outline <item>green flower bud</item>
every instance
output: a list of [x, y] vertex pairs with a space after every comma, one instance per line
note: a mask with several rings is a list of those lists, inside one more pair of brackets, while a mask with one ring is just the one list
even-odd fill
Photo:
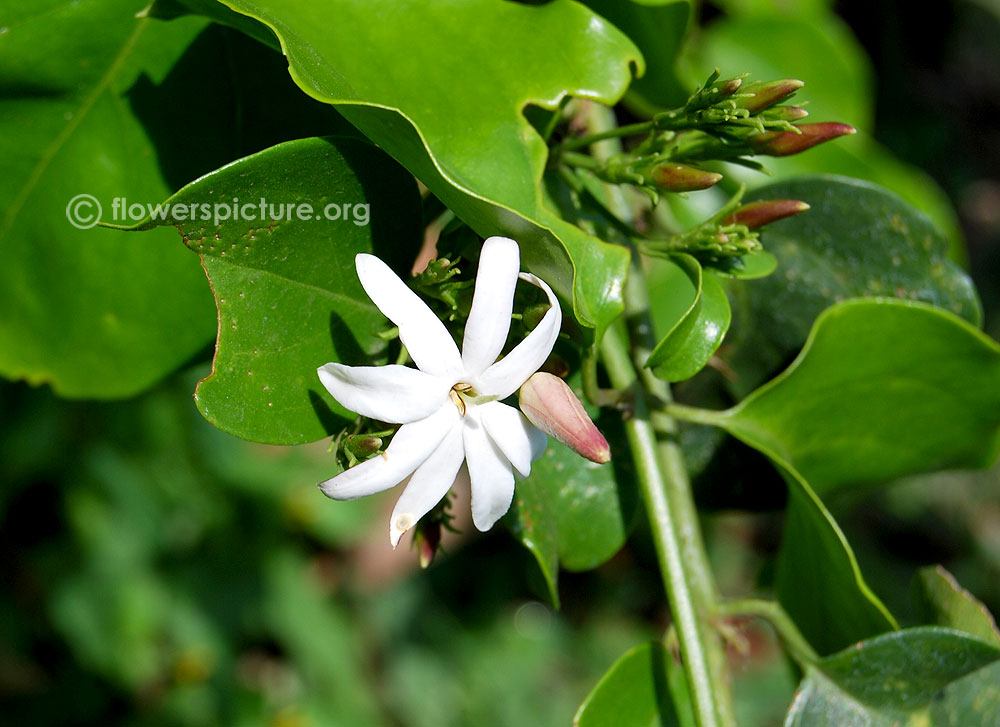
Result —
[[777, 81], [759, 82], [753, 82], [743, 85], [741, 97], [736, 100], [737, 105], [748, 110], [751, 114], [755, 114], [776, 104], [786, 98], [805, 85], [802, 81], [795, 79], [782, 79]]
[[713, 186], [723, 179], [723, 175], [677, 163], [666, 163], [655, 166], [650, 172], [651, 179], [658, 187], [673, 192], [684, 192], [702, 190]]

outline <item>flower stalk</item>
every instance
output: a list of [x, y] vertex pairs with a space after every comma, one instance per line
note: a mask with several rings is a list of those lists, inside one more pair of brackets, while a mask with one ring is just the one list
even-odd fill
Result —
[[[668, 385], [654, 377], [642, 364], [648, 356], [652, 332], [644, 278], [637, 264], [633, 264], [625, 291], [627, 320], [631, 321], [630, 344], [626, 344], [619, 330], [608, 331], [601, 344], [602, 360], [615, 389], [634, 391], [631, 413], [625, 419], [625, 431], [636, 467], [637, 477], [650, 524], [690, 694], [697, 727], [735, 727], [724, 647], [713, 625], [717, 612], [718, 594], [708, 561], [683, 457], [672, 418], [659, 410], [671, 398]], [[655, 412], [659, 428], [666, 422], [672, 431], [659, 438], [651, 420]]]

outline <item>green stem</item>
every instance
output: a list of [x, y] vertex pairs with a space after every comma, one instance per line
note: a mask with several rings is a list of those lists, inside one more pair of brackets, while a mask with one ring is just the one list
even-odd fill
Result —
[[646, 121], [619, 127], [615, 127], [599, 132], [576, 138], [565, 140], [555, 148], [561, 151], [569, 151], [588, 146], [599, 141], [611, 138], [618, 138], [650, 132], [656, 128], [654, 121]]
[[562, 153], [558, 156], [558, 160], [570, 166], [589, 169], [598, 169], [603, 166], [602, 162], [590, 156], [576, 152], [568, 151]]
[[633, 261], [625, 288], [626, 317], [629, 323], [633, 362], [644, 388], [654, 405], [650, 421], [661, 436], [658, 442], [658, 452], [667, 487], [666, 495], [670, 506], [686, 570], [685, 576], [692, 590], [701, 619], [711, 675], [715, 685], [715, 701], [721, 724], [728, 726], [735, 724], [728, 684], [728, 664], [723, 644], [717, 633], [709, 627], [715, 618], [719, 596], [706, 551], [683, 452], [679, 443], [677, 423], [667, 410], [673, 405], [670, 386], [644, 365], [656, 343], [649, 306], [648, 286], [637, 256], [633, 252]]
[[664, 408], [664, 412], [670, 416], [676, 419], [687, 422], [724, 428], [727, 418], [726, 411], [713, 410], [687, 406], [672, 401], [668, 401]]
[[730, 616], [745, 616], [761, 618], [769, 622], [785, 646], [789, 654], [803, 669], [817, 663], [821, 658], [801, 633], [787, 613], [778, 602], [761, 599], [741, 599], [720, 604], [720, 613]]
[[[641, 393], [636, 396], [632, 416], [625, 421], [626, 434], [636, 468], [637, 476], [654, 536], [654, 542], [678, 639], [680, 652], [698, 727], [720, 727], [719, 711], [716, 705], [716, 690], [707, 653], [705, 626], [687, 577], [682, 548], [667, 497], [667, 484], [660, 466], [656, 434], [650, 421], [646, 396]], [[613, 329], [604, 336], [601, 348], [602, 356], [613, 385], [619, 389], [628, 389], [638, 385], [637, 376], [625, 344]]]

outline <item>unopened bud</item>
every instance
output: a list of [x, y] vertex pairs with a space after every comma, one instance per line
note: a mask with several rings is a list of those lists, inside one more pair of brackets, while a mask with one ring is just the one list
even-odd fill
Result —
[[611, 455], [608, 442], [593, 423], [573, 391], [562, 379], [544, 372], [536, 372], [521, 387], [519, 394], [519, 407], [532, 424], [545, 433], [561, 442], [580, 455], [596, 463], [603, 464], [610, 461]]
[[414, 544], [417, 549], [420, 566], [425, 569], [430, 565], [437, 552], [441, 537], [441, 522], [436, 519], [429, 519], [425, 521], [418, 522], [414, 535]]
[[763, 119], [778, 121], [786, 121], [790, 122], [799, 121], [809, 116], [808, 111], [802, 107], [792, 106], [776, 106], [762, 112], [760, 115]]
[[774, 105], [804, 86], [804, 82], [796, 79], [783, 79], [769, 82], [754, 82], [742, 85], [743, 97], [735, 100], [739, 106], [748, 110], [751, 114], [755, 114]]
[[804, 212], [810, 208], [807, 203], [796, 200], [779, 199], [756, 202], [741, 206], [733, 213], [723, 220], [723, 224], [741, 224], [752, 230], [757, 229], [778, 220]]
[[368, 435], [349, 435], [344, 438], [344, 448], [351, 452], [358, 459], [363, 460], [368, 458], [377, 453], [382, 448], [383, 440], [379, 437]]
[[724, 177], [720, 174], [685, 165], [673, 163], [666, 163], [654, 167], [650, 172], [653, 182], [660, 188], [673, 192], [684, 192], [702, 190], [714, 186]]
[[551, 306], [547, 303], [542, 303], [529, 306], [522, 312], [522, 322], [526, 329], [530, 331], [536, 328], [549, 310]]
[[811, 148], [819, 144], [841, 136], [856, 134], [856, 129], [846, 124], [831, 122], [804, 124], [797, 126], [799, 133], [792, 131], [777, 131], [767, 132], [748, 137], [747, 142], [756, 152], [775, 157], [793, 155]]

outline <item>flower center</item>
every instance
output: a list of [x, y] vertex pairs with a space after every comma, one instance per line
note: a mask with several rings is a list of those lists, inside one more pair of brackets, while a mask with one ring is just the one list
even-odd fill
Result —
[[467, 409], [467, 404], [466, 399], [475, 399], [476, 393], [471, 384], [460, 382], [453, 386], [449, 393], [449, 396], [460, 412], [461, 416], [465, 416]]

